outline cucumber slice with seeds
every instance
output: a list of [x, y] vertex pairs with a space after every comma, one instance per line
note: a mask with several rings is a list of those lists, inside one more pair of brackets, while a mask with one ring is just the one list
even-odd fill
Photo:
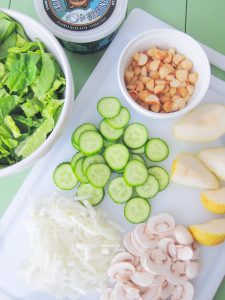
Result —
[[131, 198], [133, 191], [132, 187], [128, 186], [124, 180], [123, 177], [119, 177], [112, 180], [109, 185], [108, 190], [109, 195], [113, 201], [119, 204], [125, 203], [127, 201]]
[[104, 158], [100, 155], [96, 154], [97, 155], [90, 156], [85, 158], [83, 162], [83, 171], [86, 176], [86, 174], [87, 170], [90, 165], [94, 163], [105, 163], [105, 162]]
[[168, 157], [169, 153], [169, 148], [166, 142], [159, 138], [151, 138], [147, 143], [145, 146], [145, 154], [148, 159], [154, 162], [160, 162], [164, 160]]
[[82, 133], [79, 139], [79, 145], [80, 151], [84, 154], [88, 156], [93, 155], [100, 152], [102, 150], [103, 146], [103, 139], [101, 135], [98, 132], [94, 131], [86, 131]]
[[100, 131], [104, 138], [106, 138], [108, 140], [115, 141], [119, 139], [123, 134], [124, 130], [122, 129], [115, 129], [111, 127], [111, 126], [107, 124], [106, 120], [103, 120], [100, 124]]
[[168, 172], [163, 168], [162, 167], [154, 166], [149, 168], [148, 171], [149, 174], [154, 176], [157, 180], [159, 184], [159, 191], [161, 191], [165, 189], [168, 185], [170, 180]]
[[76, 195], [80, 197], [84, 197], [86, 196], [89, 198], [87, 199], [92, 206], [96, 206], [97, 205], [103, 200], [104, 196], [104, 190], [101, 188], [96, 188], [90, 184], [82, 184], [78, 187]]
[[128, 222], [129, 221], [131, 223], [138, 224], [146, 221], [148, 218], [150, 214], [151, 210], [151, 206], [147, 200], [140, 197], [137, 197], [130, 199], [126, 204], [124, 208], [124, 214]]
[[88, 183], [88, 179], [87, 178], [83, 172], [83, 166], [84, 158], [80, 158], [76, 163], [75, 165], [74, 172], [78, 180], [82, 183]]
[[146, 167], [142, 162], [135, 160], [131, 161], [126, 165], [124, 172], [124, 179], [127, 184], [133, 187], [139, 186], [144, 184], [146, 181], [148, 177], [148, 171]]
[[119, 114], [114, 118], [110, 119], [106, 119], [106, 122], [112, 127], [116, 129], [119, 129], [125, 127], [129, 122], [130, 118], [130, 114], [129, 110], [125, 107], [122, 107]]
[[147, 181], [142, 186], [136, 187], [136, 191], [138, 195], [139, 196], [145, 198], [153, 198], [159, 191], [159, 184], [157, 180], [154, 176], [150, 175], [149, 174]]
[[120, 100], [114, 97], [105, 97], [99, 100], [97, 105], [97, 109], [100, 115], [104, 118], [113, 118], [117, 116], [120, 112], [121, 108], [121, 105]]
[[131, 153], [136, 154], [144, 154], [145, 150], [145, 146], [142, 146], [142, 147], [135, 149], [131, 149]]
[[141, 156], [136, 154], [132, 154], [130, 158], [130, 162], [132, 160], [137, 160], [141, 162], [145, 165], [146, 165], [145, 161], [144, 160]]
[[129, 148], [134, 149], [140, 148], [143, 146], [144, 146], [148, 139], [148, 132], [147, 130], [142, 124], [138, 123], [134, 123], [130, 125], [125, 129], [124, 136], [123, 135], [124, 142]]
[[105, 138], [103, 142], [104, 144], [105, 149], [106, 148], [116, 143], [118, 141], [111, 141], [106, 139]]
[[56, 186], [61, 189], [64, 190], [69, 190], [74, 189], [78, 181], [72, 169], [71, 164], [66, 162], [67, 163], [62, 163], [56, 167], [56, 168], [53, 174], [53, 180]]
[[116, 144], [110, 146], [105, 150], [104, 157], [107, 163], [110, 167], [112, 169], [116, 171], [119, 170], [123, 169], [127, 164], [129, 160], [129, 152], [126, 146], [125, 146], [121, 144]]
[[75, 149], [79, 150], [79, 139], [81, 134], [85, 131], [97, 131], [96, 127], [93, 124], [89, 123], [85, 123], [76, 128], [72, 135], [71, 140], [71, 142]]
[[71, 165], [73, 170], [75, 169], [76, 162], [81, 158], [85, 156], [85, 155], [80, 152], [77, 152], [73, 157], [71, 161]]
[[104, 188], [107, 184], [110, 178], [111, 174], [110, 168], [105, 164], [93, 164], [89, 166], [87, 170], [87, 177], [89, 182], [95, 187], [100, 188]]

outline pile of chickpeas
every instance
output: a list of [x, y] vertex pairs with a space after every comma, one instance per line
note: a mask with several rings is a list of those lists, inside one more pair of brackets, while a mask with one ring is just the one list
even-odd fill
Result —
[[155, 47], [145, 51], [135, 53], [132, 58], [125, 73], [125, 81], [126, 87], [131, 97], [140, 105], [144, 108], [153, 112], [160, 113], [169, 113], [178, 111], [182, 109], [186, 106], [194, 92], [196, 83], [198, 79], [198, 74], [193, 71], [193, 65], [192, 61], [182, 54], [176, 52], [175, 48], [161, 49]]

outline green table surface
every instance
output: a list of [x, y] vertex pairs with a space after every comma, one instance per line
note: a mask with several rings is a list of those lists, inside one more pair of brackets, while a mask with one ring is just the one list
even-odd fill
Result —
[[[225, 54], [225, 22], [225, 0], [138, 0], [129, 0], [128, 9], [128, 14], [133, 8], [138, 7], [145, 10], [180, 30], [185, 31], [197, 39], [215, 49]], [[76, 95], [77, 95], [103, 54], [103, 51], [93, 55], [83, 56], [74, 54], [66, 51], [74, 73]], [[29, 169], [20, 173], [0, 179], [0, 217], [4, 213], [19, 188], [31, 170]], [[37, 19], [32, 0], [0, 0], [0, 7], [10, 8], [24, 13]], [[221, 284], [221, 285], [214, 299], [215, 300], [225, 300], [225, 279]], [[216, 70], [216, 74], [220, 77], [225, 79], [224, 71]], [[201, 300], [205, 299], [197, 299]]]

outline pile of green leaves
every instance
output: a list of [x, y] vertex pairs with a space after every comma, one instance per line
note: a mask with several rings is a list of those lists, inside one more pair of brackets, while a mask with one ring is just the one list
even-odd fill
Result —
[[63, 96], [66, 82], [58, 64], [52, 55], [47, 52], [43, 44], [38, 40], [33, 42], [28, 39], [21, 25], [2, 12], [0, 12], [0, 165], [1, 167], [13, 164], [25, 158], [35, 151], [46, 139], [53, 129], [60, 115], [64, 103]]

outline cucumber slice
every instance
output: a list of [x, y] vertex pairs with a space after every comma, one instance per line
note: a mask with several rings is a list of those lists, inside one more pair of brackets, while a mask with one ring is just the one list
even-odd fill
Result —
[[89, 166], [87, 170], [87, 177], [90, 183], [95, 187], [100, 188], [104, 188], [107, 184], [110, 178], [111, 174], [110, 168], [105, 164], [93, 164]]
[[76, 186], [78, 181], [72, 169], [71, 164], [66, 162], [67, 163], [62, 163], [56, 167], [56, 168], [53, 174], [53, 180], [56, 186], [61, 189], [64, 190], [72, 190]]
[[168, 185], [170, 180], [168, 172], [163, 168], [162, 167], [154, 166], [156, 167], [151, 167], [148, 169], [148, 173], [156, 178], [159, 184], [159, 191], [161, 191], [165, 189]]
[[112, 127], [116, 129], [119, 129], [125, 127], [129, 123], [130, 119], [130, 114], [129, 110], [125, 107], [122, 107], [119, 114], [114, 118], [110, 119], [106, 119], [106, 122]]
[[151, 206], [147, 200], [139, 197], [135, 197], [135, 198], [130, 199], [126, 204], [124, 208], [124, 214], [128, 222], [132, 223], [137, 224], [144, 222], [147, 220], [150, 214], [151, 210]]
[[159, 184], [157, 180], [154, 176], [150, 175], [149, 174], [147, 181], [142, 186], [136, 187], [136, 192], [138, 195], [139, 196], [145, 198], [153, 198], [159, 191]]
[[116, 173], [120, 174], [124, 173], [125, 168], [124, 168], [120, 170], [115, 171], [117, 172]]
[[91, 197], [87, 199], [92, 206], [96, 206], [97, 205], [103, 200], [104, 196], [104, 190], [101, 188], [96, 188], [90, 184], [82, 184], [78, 187], [76, 195], [80, 197], [84, 196]]
[[159, 138], [151, 138], [147, 143], [145, 146], [145, 154], [148, 159], [154, 162], [160, 162], [164, 160], [168, 157], [169, 153], [169, 148], [166, 142]]
[[118, 141], [114, 140], [116, 141], [111, 141], [106, 139], [105, 138], [103, 142], [104, 144], [105, 149], [106, 148], [116, 143]]
[[126, 146], [125, 146], [121, 144], [115, 144], [110, 146], [105, 150], [104, 157], [108, 165], [109, 165], [111, 169], [116, 171], [119, 170], [123, 169], [127, 164], [129, 160], [129, 152]]
[[97, 155], [90, 156], [85, 158], [83, 162], [83, 171], [86, 176], [86, 174], [87, 170], [90, 165], [94, 163], [105, 163], [105, 162], [104, 158], [100, 155], [96, 154]]
[[76, 163], [75, 165], [74, 172], [78, 180], [82, 183], [88, 183], [88, 179], [87, 178], [83, 172], [83, 166], [84, 158], [80, 158]]
[[119, 177], [112, 180], [109, 185], [108, 190], [109, 195], [113, 201], [119, 204], [121, 204], [127, 201], [131, 198], [133, 191], [132, 187], [128, 186], [125, 182], [123, 178], [124, 177]]
[[78, 150], [79, 150], [79, 139], [81, 134], [85, 131], [97, 131], [96, 127], [93, 124], [89, 123], [85, 123], [76, 128], [72, 135], [71, 140], [71, 142], [74, 148]]
[[73, 157], [71, 161], [71, 165], [73, 170], [74, 171], [76, 163], [80, 158], [85, 157], [85, 155], [80, 152], [77, 152]]
[[134, 154], [144, 154], [145, 150], [145, 146], [143, 146], [141, 147], [136, 149], [132, 149], [131, 152]]
[[131, 161], [126, 165], [124, 172], [124, 179], [128, 185], [134, 187], [143, 185], [146, 181], [148, 177], [148, 171], [146, 167], [142, 162], [135, 160]]
[[134, 123], [130, 125], [126, 128], [124, 135], [123, 137], [125, 145], [132, 149], [137, 149], [142, 147], [143, 146], [144, 146], [148, 139], [148, 132], [147, 130], [142, 124], [138, 123]]
[[100, 152], [102, 150], [103, 146], [103, 139], [101, 135], [98, 132], [94, 131], [84, 131], [80, 136], [79, 141], [79, 145], [80, 151], [84, 154], [88, 156], [93, 155]]
[[99, 100], [97, 105], [97, 109], [100, 115], [104, 118], [113, 118], [117, 116], [120, 112], [121, 108], [121, 105], [120, 100], [114, 97], [105, 97]]
[[107, 124], [106, 120], [102, 120], [102, 122], [100, 124], [100, 131], [104, 138], [109, 139], [107, 140], [115, 141], [119, 139], [123, 134], [124, 130], [122, 129], [115, 129], [111, 127], [111, 126]]
[[135, 154], [131, 154], [130, 160], [136, 160], [142, 162], [145, 166], [146, 164], [143, 158], [139, 155]]

